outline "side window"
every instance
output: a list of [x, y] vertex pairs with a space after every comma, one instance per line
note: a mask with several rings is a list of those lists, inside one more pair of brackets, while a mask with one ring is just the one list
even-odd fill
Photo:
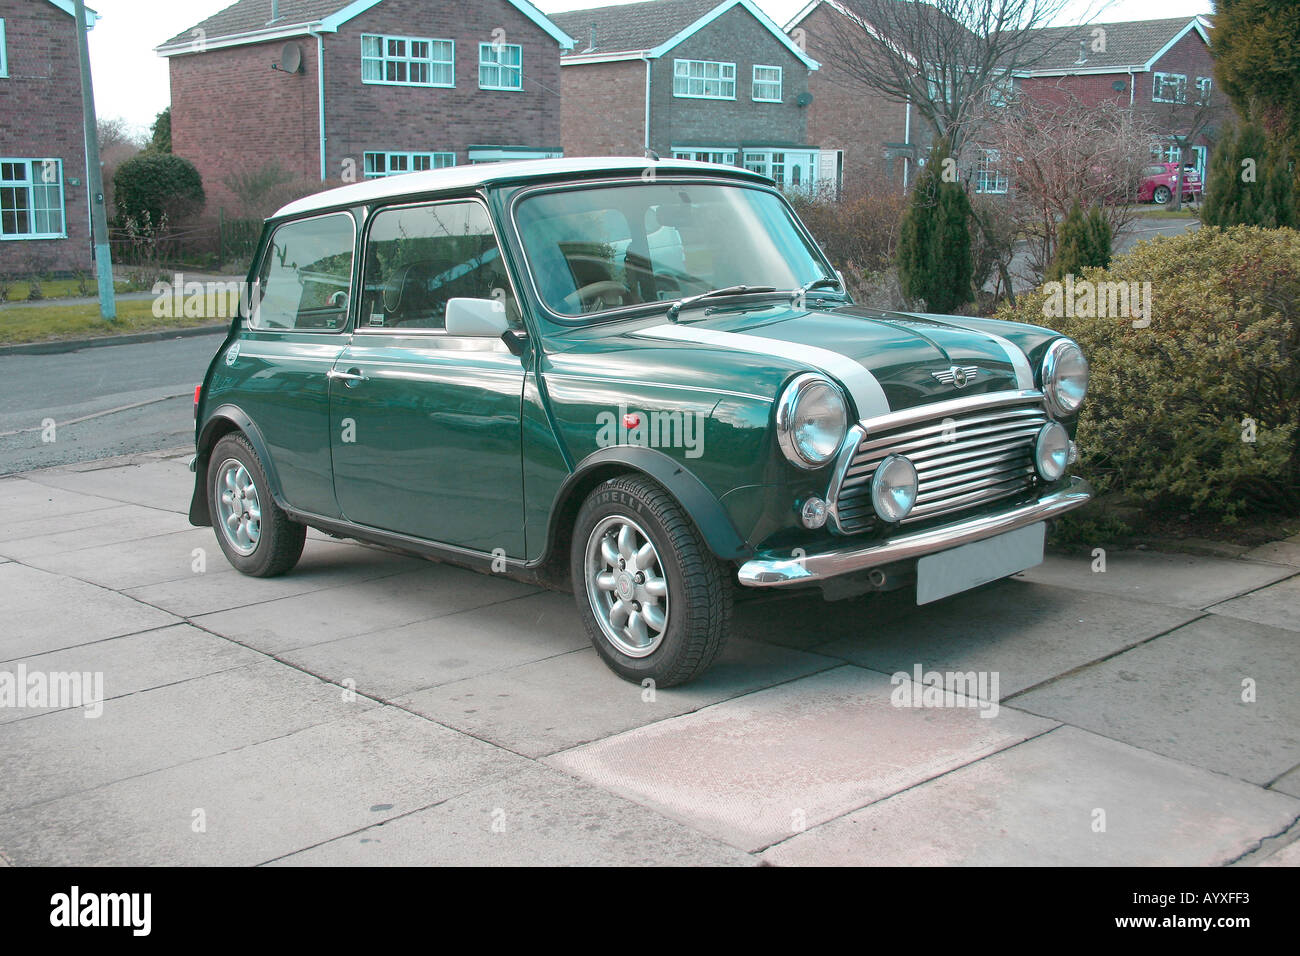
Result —
[[345, 213], [283, 224], [277, 228], [265, 253], [259, 275], [258, 299], [249, 323], [252, 328], [268, 330], [311, 330], [338, 331], [346, 324], [353, 262], [354, 232], [353, 219]]
[[365, 255], [362, 309], [358, 328], [444, 330], [447, 300], [460, 297], [500, 300], [512, 326], [522, 325], [487, 211], [479, 202], [459, 201], [381, 210], [373, 216]]

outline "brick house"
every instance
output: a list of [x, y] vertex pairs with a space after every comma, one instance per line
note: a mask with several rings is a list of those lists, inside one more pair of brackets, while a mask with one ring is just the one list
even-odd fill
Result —
[[1210, 30], [1202, 17], [1176, 18], [1045, 28], [1034, 31], [1042, 37], [1043, 51], [1030, 70], [1015, 79], [1018, 94], [1049, 102], [1071, 98], [1088, 105], [1110, 102], [1130, 107], [1159, 130], [1161, 138], [1152, 151], [1162, 161], [1174, 162], [1179, 160], [1180, 147], [1175, 139], [1193, 132], [1190, 158], [1204, 178], [1210, 149], [1222, 124], [1234, 115], [1226, 94], [1214, 88]]
[[[86, 181], [86, 158], [74, 8], [71, 0], [0, 0], [0, 273], [67, 272], [92, 270], [90, 210]], [[92, 27], [97, 15], [87, 10], [88, 25]]]
[[637, 3], [564, 12], [552, 17], [577, 43], [561, 60], [563, 146], [567, 156], [643, 155], [648, 149], [659, 155], [746, 166], [771, 177], [785, 188], [809, 189], [819, 183], [839, 181], [839, 154], [823, 150], [808, 130], [809, 80], [819, 66], [750, 0], [649, 0]]
[[239, 0], [234, 4], [156, 48], [170, 66], [173, 152], [194, 162], [204, 180], [208, 211], [238, 209], [239, 201], [225, 183], [230, 176], [275, 162], [299, 179], [349, 181], [438, 167], [513, 158], [561, 156], [559, 52], [573, 41], [525, 0]]
[[845, 15], [837, 6], [847, 7], [860, 17], [851, 0], [841, 0], [838, 4], [812, 0], [786, 24], [786, 32], [812, 56], [820, 60], [822, 68], [810, 78], [809, 89], [814, 98], [808, 112], [809, 138], [843, 154], [843, 184], [849, 191], [859, 184], [893, 183], [904, 190], [931, 146], [932, 132], [909, 102], [890, 99], [862, 87], [851, 80], [827, 53], [834, 40], [834, 19]]

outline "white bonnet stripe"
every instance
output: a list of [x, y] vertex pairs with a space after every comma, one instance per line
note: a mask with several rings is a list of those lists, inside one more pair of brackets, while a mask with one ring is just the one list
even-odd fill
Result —
[[1020, 390], [1031, 390], [1035, 389], [1034, 373], [1024, 352], [1018, 347], [1008, 340], [991, 333], [980, 331], [1003, 349], [1015, 370], [1017, 386]]
[[836, 378], [847, 388], [855, 404], [859, 418], [868, 419], [889, 413], [891, 409], [879, 381], [861, 364], [839, 353], [823, 348], [741, 333], [711, 330], [673, 324], [657, 326], [639, 331], [638, 335], [668, 340], [693, 342], [790, 359], [811, 365]]

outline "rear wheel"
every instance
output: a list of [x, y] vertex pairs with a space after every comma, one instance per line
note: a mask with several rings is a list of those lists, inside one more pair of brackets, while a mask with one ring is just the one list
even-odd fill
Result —
[[1153, 200], [1156, 204], [1163, 205], [1168, 203], [1171, 200], [1172, 192], [1168, 186], [1161, 185], [1156, 187], [1153, 193]]
[[219, 544], [232, 566], [246, 575], [266, 577], [283, 574], [296, 565], [304, 548], [306, 527], [291, 520], [273, 501], [263, 466], [248, 440], [242, 434], [232, 433], [221, 438], [213, 448], [208, 466], [208, 496], [211, 519]]
[[722, 649], [730, 625], [732, 597], [728, 574], [706, 546], [683, 509], [662, 487], [642, 476], [625, 476], [597, 486], [580, 509], [574, 529], [571, 568], [578, 608], [592, 643], [610, 668], [627, 680], [666, 687], [690, 681], [707, 669]]

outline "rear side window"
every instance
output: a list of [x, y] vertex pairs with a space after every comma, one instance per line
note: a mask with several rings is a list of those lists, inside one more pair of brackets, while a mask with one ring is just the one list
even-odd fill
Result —
[[266, 250], [259, 273], [258, 299], [249, 325], [254, 329], [337, 331], [345, 326], [350, 298], [354, 239], [353, 219], [341, 213], [283, 224], [276, 229]]

